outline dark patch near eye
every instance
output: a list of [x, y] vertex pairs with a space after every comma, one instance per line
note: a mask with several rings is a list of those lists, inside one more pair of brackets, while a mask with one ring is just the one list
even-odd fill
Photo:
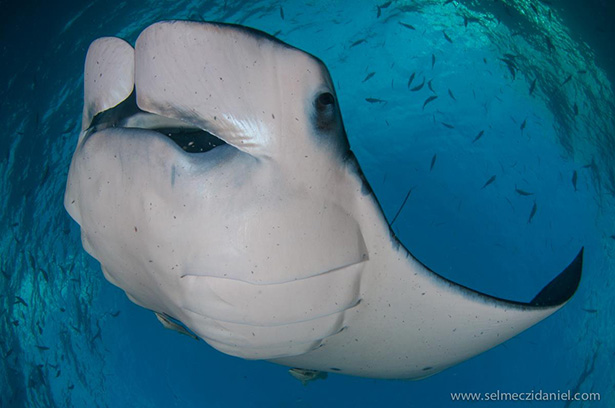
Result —
[[315, 128], [320, 132], [318, 133], [329, 134], [334, 133], [338, 131], [341, 125], [341, 120], [339, 112], [339, 109], [334, 96], [331, 92], [322, 92], [315, 97], [313, 104], [313, 119]]
[[356, 157], [352, 151], [348, 150], [344, 156], [343, 160], [352, 170], [352, 171], [356, 173], [361, 180], [361, 193], [365, 196], [374, 194], [372, 188], [359, 165], [358, 161], [357, 161]]
[[373, 191], [371, 187], [363, 175], [362, 176], [361, 194], [364, 196], [372, 195], [373, 193]]
[[316, 102], [316, 106], [317, 110], [322, 111], [327, 110], [330, 105], [334, 105], [335, 101], [335, 100], [332, 94], [328, 92], [324, 92], [326, 93], [321, 93], [317, 98]]
[[187, 153], [200, 153], [209, 151], [219, 146], [227, 144], [225, 142], [212, 134], [204, 130], [191, 128], [158, 128], [153, 130], [163, 134], [171, 139]]

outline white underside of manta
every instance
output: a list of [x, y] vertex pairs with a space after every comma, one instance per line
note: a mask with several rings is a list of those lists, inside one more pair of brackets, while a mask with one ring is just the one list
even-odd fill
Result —
[[134, 48], [119, 38], [102, 38], [91, 44], [85, 63], [85, 97], [82, 129], [70, 169], [65, 198], [66, 210], [81, 227], [83, 248], [100, 262], [106, 279], [123, 289], [135, 303], [184, 324], [214, 348], [228, 354], [249, 359], [265, 359], [287, 366], [367, 377], [416, 379], [426, 377], [496, 346], [555, 312], [566, 303], [576, 290], [581, 275], [582, 251], [571, 265], [529, 303], [510, 302], [484, 295], [446, 280], [423, 266], [397, 241], [348, 144], [332, 82], [325, 65], [316, 58], [255, 30], [233, 25], [178, 21], [153, 24], [141, 33]]

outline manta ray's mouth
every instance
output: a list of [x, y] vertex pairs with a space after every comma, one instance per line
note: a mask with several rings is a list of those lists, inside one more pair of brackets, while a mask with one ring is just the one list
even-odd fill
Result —
[[196, 128], [192, 129], [178, 128], [154, 128], [153, 130], [163, 134], [171, 139], [185, 151], [188, 153], [203, 153], [211, 150], [226, 143], [209, 132]]
[[187, 153], [202, 153], [207, 152], [219, 146], [226, 145], [226, 142], [207, 131], [181, 120], [146, 112], [139, 108], [136, 101], [135, 91], [129, 97], [118, 105], [96, 115], [92, 121], [90, 128], [97, 131], [109, 128], [141, 129], [153, 131], [164, 135], [172, 140]]

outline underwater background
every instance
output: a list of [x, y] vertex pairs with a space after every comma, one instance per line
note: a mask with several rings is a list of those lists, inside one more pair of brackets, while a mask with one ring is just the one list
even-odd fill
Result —
[[[614, 406], [615, 390], [612, 367], [615, 362], [615, 191], [614, 6], [606, 1], [447, 0], [365, 1], [99, 1], [0, 1], [0, 124], [0, 407], [348, 407], [529, 406], [522, 402], [452, 402], [451, 392], [600, 392], [600, 402], [538, 401], [531, 406], [560, 407]], [[497, 297], [528, 301], [572, 260], [582, 246], [586, 251], [581, 287], [571, 301], [555, 315], [500, 346], [430, 378], [415, 382], [365, 379], [333, 374], [305, 386], [290, 376], [285, 367], [226, 356], [203, 343], [164, 329], [153, 314], [131, 303], [121, 290], [104, 280], [99, 264], [82, 250], [79, 229], [63, 209], [63, 194], [69, 165], [81, 124], [84, 58], [89, 43], [100, 36], [119, 36], [131, 42], [151, 23], [170, 18], [238, 23], [263, 30], [324, 60], [333, 77], [350, 143], [396, 234], [417, 258], [442, 276]]]

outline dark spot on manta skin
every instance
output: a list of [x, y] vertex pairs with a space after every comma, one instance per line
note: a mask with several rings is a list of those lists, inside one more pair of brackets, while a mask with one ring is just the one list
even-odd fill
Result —
[[429, 366], [427, 367], [425, 367], [421, 370], [423, 371], [427, 371], [433, 369], [433, 367]]
[[362, 195], [365, 196], [373, 194], [373, 191], [371, 187], [367, 181], [366, 180], [362, 180], [361, 191]]
[[330, 367], [330, 370], [333, 371], [338, 372], [342, 371], [341, 369], [334, 367]]

